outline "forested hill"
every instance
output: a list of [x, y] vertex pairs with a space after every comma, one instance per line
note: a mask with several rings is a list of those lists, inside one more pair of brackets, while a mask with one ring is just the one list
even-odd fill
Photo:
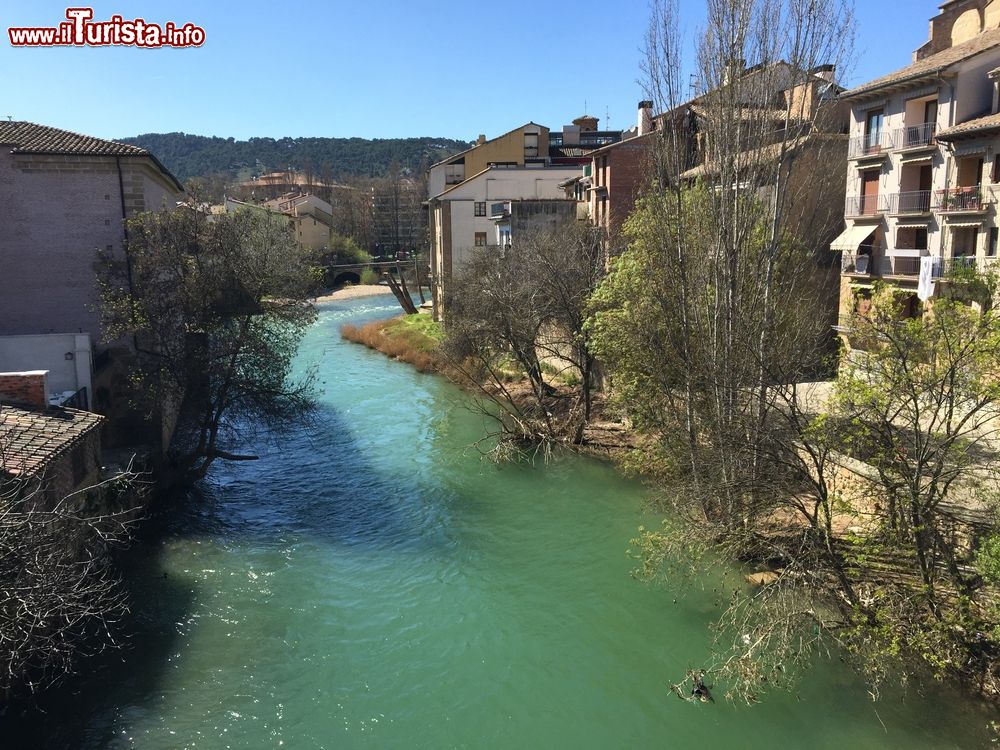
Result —
[[338, 138], [311, 137], [305, 138], [251, 138], [247, 140], [173, 133], [151, 133], [116, 140], [148, 149], [182, 181], [189, 177], [224, 172], [235, 175], [244, 169], [254, 173], [285, 170], [289, 167], [335, 178], [354, 176], [372, 177], [385, 175], [394, 159], [410, 170], [416, 171], [470, 145], [466, 142], [444, 138], [421, 137], [389, 139]]

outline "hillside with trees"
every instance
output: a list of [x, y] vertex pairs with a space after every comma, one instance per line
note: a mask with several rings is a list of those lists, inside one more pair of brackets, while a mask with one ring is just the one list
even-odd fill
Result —
[[466, 142], [452, 139], [427, 137], [384, 139], [308, 137], [302, 138], [280, 138], [256, 137], [245, 140], [217, 137], [210, 137], [174, 132], [170, 133], [149, 133], [117, 140], [151, 150], [182, 182], [190, 177], [221, 173], [234, 175], [293, 169], [332, 179], [348, 177], [380, 177], [387, 174], [391, 163], [398, 162], [405, 171], [416, 171], [470, 145]]

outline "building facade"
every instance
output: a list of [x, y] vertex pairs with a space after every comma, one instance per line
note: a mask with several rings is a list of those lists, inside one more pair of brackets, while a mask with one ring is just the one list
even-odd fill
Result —
[[0, 255], [0, 335], [87, 333], [95, 344], [103, 340], [97, 309], [98, 289], [95, 268], [98, 250], [121, 255], [127, 238], [125, 220], [135, 212], [173, 208], [183, 191], [177, 180], [147, 150], [27, 122], [0, 122]]
[[550, 201], [566, 199], [566, 183], [574, 180], [584, 166], [591, 162], [593, 152], [622, 139], [622, 131], [599, 131], [597, 118], [583, 115], [558, 131], [530, 122], [491, 140], [481, 135], [475, 145], [432, 166], [428, 173], [428, 230], [435, 319], [443, 319], [447, 285], [454, 274], [459, 272], [465, 260], [477, 246], [494, 245], [497, 241], [498, 229], [490, 214], [492, 207], [519, 201]]
[[490, 216], [490, 207], [514, 201], [564, 199], [564, 193], [560, 183], [576, 174], [580, 168], [576, 166], [546, 168], [534, 167], [491, 167], [434, 197], [428, 202], [434, 308], [436, 319], [442, 320], [448, 283], [454, 274], [459, 272], [466, 259], [478, 248], [496, 244], [497, 228]]
[[[923, 311], [919, 303], [939, 294], [951, 268], [957, 265], [984, 267], [992, 263], [997, 251], [997, 191], [1000, 187], [1000, 161], [997, 149], [1000, 139], [996, 78], [1000, 59], [1000, 1], [952, 0], [931, 23], [931, 39], [915, 52], [913, 64], [844, 93], [843, 98], [851, 105], [851, 130], [847, 158], [847, 195], [844, 214], [846, 228], [830, 247], [841, 255], [842, 275], [840, 313], [842, 330], [853, 310], [867, 298], [876, 279], [900, 289], [903, 316], [917, 316]], [[921, 269], [926, 268], [921, 285]]]

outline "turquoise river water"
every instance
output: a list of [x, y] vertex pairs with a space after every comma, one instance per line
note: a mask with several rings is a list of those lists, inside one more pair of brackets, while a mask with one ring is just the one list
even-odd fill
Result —
[[391, 296], [325, 304], [302, 349], [301, 364], [318, 368], [322, 397], [320, 427], [259, 446], [260, 462], [217, 466], [203, 489], [185, 500], [162, 534], [128, 556], [136, 622], [130, 650], [90, 665], [84, 678], [42, 702], [47, 713], [1, 724], [4, 748], [293, 748], [849, 748], [966, 748], [983, 746], [991, 713], [944, 688], [933, 696], [890, 695], [873, 705], [862, 682], [835, 659], [822, 661], [805, 675], [796, 694], [772, 694], [754, 708], [727, 703], [697, 704], [677, 700], [667, 686], [706, 658], [710, 643], [709, 624], [719, 608], [712, 583], [681, 593], [633, 580], [627, 548], [639, 525], [656, 521], [644, 509], [644, 490], [600, 462], [565, 456], [546, 466], [494, 466], [469, 447], [484, 429], [452, 385], [339, 339], [339, 325], [396, 314]]

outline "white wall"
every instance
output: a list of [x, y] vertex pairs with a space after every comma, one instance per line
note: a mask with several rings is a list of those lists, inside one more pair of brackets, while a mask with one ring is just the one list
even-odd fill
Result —
[[[39, 370], [48, 370], [49, 395], [88, 388], [88, 399], [93, 400], [92, 381], [91, 340], [89, 334], [51, 334], [0, 336], [0, 372]], [[73, 354], [72, 359], [67, 359], [67, 354]]]

